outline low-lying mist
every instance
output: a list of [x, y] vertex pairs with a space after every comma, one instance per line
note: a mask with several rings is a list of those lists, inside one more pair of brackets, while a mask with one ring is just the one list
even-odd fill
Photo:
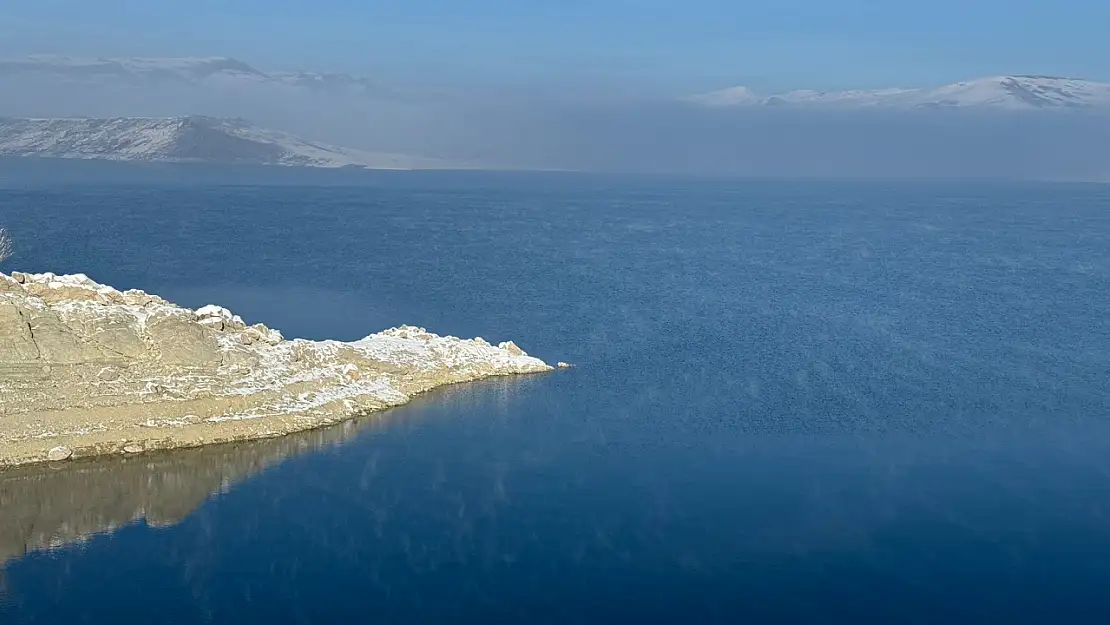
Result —
[[0, 115], [24, 117], [89, 117], [205, 115], [246, 118], [257, 125], [290, 131], [311, 139], [356, 148], [442, 158], [459, 165], [500, 168], [789, 177], [864, 177], [979, 178], [1110, 181], [1110, 114], [1082, 111], [1031, 111], [1027, 112], [942, 110], [898, 111], [867, 110], [840, 111], [752, 108], [712, 109], [685, 102], [606, 97], [531, 97], [526, 94], [439, 92], [362, 94], [315, 92], [265, 85], [121, 84], [117, 81], [100, 84], [23, 80], [8, 85], [0, 96]]

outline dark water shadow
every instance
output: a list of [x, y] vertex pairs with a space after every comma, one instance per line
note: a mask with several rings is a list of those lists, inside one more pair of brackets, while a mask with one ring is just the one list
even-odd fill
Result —
[[499, 392], [522, 380], [497, 379], [447, 387], [416, 398], [404, 407], [370, 414], [330, 427], [275, 438], [145, 454], [141, 456], [116, 456], [0, 470], [0, 588], [5, 566], [29, 554], [65, 548], [140, 522], [150, 527], [168, 527], [180, 523], [211, 498], [228, 493], [231, 488], [290, 459], [336, 447], [382, 427], [390, 420], [418, 418], [422, 408], [478, 391]]
[[61, 464], [10, 469], [0, 473], [0, 565], [32, 552], [62, 548], [140, 521], [155, 527], [176, 525], [212, 496], [227, 492], [230, 486], [254, 476], [290, 457], [341, 444], [378, 421], [381, 417], [367, 417], [325, 429], [280, 438], [150, 454], [137, 457], [113, 457]]

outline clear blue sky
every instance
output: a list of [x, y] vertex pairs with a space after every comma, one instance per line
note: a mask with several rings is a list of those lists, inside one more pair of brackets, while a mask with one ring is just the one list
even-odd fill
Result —
[[566, 78], [654, 84], [663, 88], [709, 87], [743, 83], [775, 88], [794, 87], [839, 88], [931, 84], [996, 73], [1049, 73], [1110, 80], [1110, 0], [777, 0], [773, 1], [709, 0], [8, 0], [0, 5], [0, 56], [48, 53], [87, 55], [228, 55], [264, 68], [299, 68], [435, 80], [447, 76], [503, 80], [559, 81]]

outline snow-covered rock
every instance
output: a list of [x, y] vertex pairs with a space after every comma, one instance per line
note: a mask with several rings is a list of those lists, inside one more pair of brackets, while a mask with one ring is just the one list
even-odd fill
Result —
[[324, 73], [301, 71], [280, 71], [268, 73], [271, 79], [282, 84], [312, 90], [324, 91], [333, 93], [340, 92], [375, 94], [381, 93], [382, 89], [376, 84], [370, 80], [341, 73]]
[[526, 353], [510, 341], [496, 347], [481, 339], [469, 340], [439, 336], [419, 327], [400, 326], [353, 342], [286, 340], [280, 333], [261, 324], [247, 325], [229, 310], [215, 305], [191, 311], [139, 290], [119, 291], [80, 275], [0, 273], [0, 466], [60, 459], [64, 448], [74, 457], [195, 446], [210, 442], [264, 438], [335, 423], [354, 415], [404, 403], [414, 395], [443, 385], [490, 377], [551, 371], [552, 367]]
[[330, 91], [343, 90], [365, 93], [377, 91], [370, 81], [345, 74], [292, 71], [269, 72], [258, 69], [240, 60], [224, 57], [78, 57], [54, 55], [36, 55], [22, 58], [0, 59], [0, 78], [24, 78], [43, 79], [59, 82], [94, 84], [165, 85], [174, 83], [229, 87], [237, 86], [248, 87], [266, 85], [311, 91], [321, 89]]
[[104, 119], [82, 118], [50, 119], [0, 118], [0, 155], [152, 162], [204, 162], [336, 168], [341, 167], [359, 167], [385, 169], [406, 169], [436, 166], [436, 161], [402, 155], [362, 151], [306, 140], [288, 133], [255, 127], [244, 120], [196, 116], [165, 118], [118, 118]]
[[736, 86], [700, 95], [694, 96], [691, 100], [707, 106], [720, 107], [761, 105], [764, 101], [764, 97], [759, 95], [753, 90], [744, 86]]
[[915, 109], [926, 108], [979, 108], [1017, 110], [1110, 108], [1110, 84], [1086, 80], [1045, 76], [995, 76], [950, 84], [934, 88], [895, 88], [830, 92], [798, 90], [761, 97], [745, 87], [734, 87], [692, 97], [691, 101], [710, 107], [810, 107]]

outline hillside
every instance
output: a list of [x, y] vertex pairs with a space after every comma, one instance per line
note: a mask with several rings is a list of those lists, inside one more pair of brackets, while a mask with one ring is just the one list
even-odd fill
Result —
[[34, 78], [62, 83], [90, 84], [97, 83], [138, 86], [143, 85], [151, 86], [187, 83], [206, 85], [211, 87], [226, 86], [254, 87], [262, 85], [279, 86], [309, 90], [348, 91], [355, 93], [377, 92], [378, 87], [369, 80], [340, 73], [322, 73], [299, 71], [265, 72], [237, 59], [222, 57], [172, 57], [160, 58], [152, 57], [90, 58], [53, 55], [40, 55], [16, 59], [0, 59], [0, 79]]
[[54, 158], [98, 159], [119, 161], [224, 163], [313, 167], [355, 167], [385, 169], [407, 169], [443, 167], [437, 160], [393, 154], [362, 151], [306, 140], [288, 133], [255, 127], [244, 120], [190, 116], [165, 118], [78, 118], [54, 119], [0, 118], [0, 155]]
[[916, 109], [992, 109], [1015, 110], [1076, 109], [1110, 108], [1110, 84], [1086, 80], [1044, 76], [995, 76], [949, 84], [934, 88], [895, 88], [825, 92], [808, 90], [798, 90], [766, 96], [759, 95], [746, 87], [734, 87], [696, 96], [690, 100], [704, 105], [718, 107], [779, 107], [783, 106], [814, 107]]

